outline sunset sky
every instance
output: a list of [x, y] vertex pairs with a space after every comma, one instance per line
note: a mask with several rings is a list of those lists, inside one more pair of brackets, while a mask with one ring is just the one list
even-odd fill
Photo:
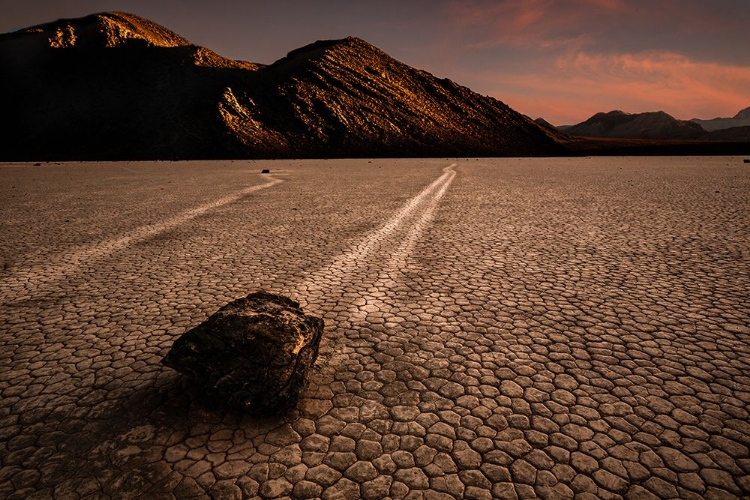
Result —
[[577, 123], [600, 111], [619, 109], [630, 112], [663, 110], [681, 119], [732, 116], [750, 104], [750, 0], [381, 0], [376, 2], [271, 0], [267, 1], [124, 0], [79, 0], [64, 2], [57, 0], [0, 0], [0, 32], [7, 32], [64, 17], [78, 17], [95, 12], [121, 10], [145, 17], [227, 57], [269, 64], [289, 51], [318, 39], [342, 38], [349, 35], [361, 37], [403, 62], [453, 80], [480, 93], [493, 96], [532, 118], [543, 117], [556, 125]]

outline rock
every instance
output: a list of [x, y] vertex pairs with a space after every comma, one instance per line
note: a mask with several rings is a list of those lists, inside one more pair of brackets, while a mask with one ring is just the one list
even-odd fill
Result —
[[246, 412], [263, 415], [273, 414], [295, 406], [306, 383], [308, 370], [317, 357], [324, 324], [322, 319], [304, 314], [298, 303], [286, 297], [263, 292], [257, 292], [227, 304], [198, 326], [186, 332], [176, 341], [161, 363], [193, 379], [208, 396]]
[[263, 174], [268, 174], [270, 173], [270, 169], [264, 169], [260, 172]]

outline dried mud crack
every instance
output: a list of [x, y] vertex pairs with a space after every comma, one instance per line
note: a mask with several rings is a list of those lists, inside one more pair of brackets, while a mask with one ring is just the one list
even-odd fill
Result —
[[[61, 274], [56, 266], [38, 266], [38, 281], [21, 291], [0, 280], [0, 497], [10, 498], [746, 498], [750, 493], [750, 325], [749, 204], [750, 174], [735, 158], [673, 159], [558, 159], [456, 160], [404, 160], [271, 162], [252, 165], [252, 179], [265, 166], [286, 180], [237, 198], [238, 185], [248, 185], [248, 162], [204, 164], [109, 164], [0, 169], [0, 195], [14, 202], [0, 206], [0, 255], [14, 273], [23, 261], [37, 266], [43, 256], [89, 255], [92, 235], [113, 242], [151, 223], [180, 220], [167, 231], [137, 239]], [[327, 328], [320, 360], [296, 409], [276, 418], [260, 418], [203, 406], [176, 374], [159, 364], [176, 338], [224, 304], [256, 288], [306, 299], [305, 310], [325, 317]], [[230, 197], [231, 201], [182, 220], [181, 213]], [[50, 214], [71, 223], [54, 225]]]

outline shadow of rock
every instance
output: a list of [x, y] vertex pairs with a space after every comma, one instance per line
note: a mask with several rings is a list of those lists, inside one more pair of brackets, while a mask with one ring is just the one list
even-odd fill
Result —
[[[72, 431], [66, 434], [49, 435], [47, 439], [55, 440], [57, 451], [40, 459], [40, 488], [54, 488], [56, 495], [68, 492], [101, 491], [115, 498], [142, 495], [146, 492], [171, 491], [187, 477], [193, 476], [205, 468], [201, 476], [217, 465], [217, 454], [241, 450], [251, 459], [257, 445], [262, 445], [266, 434], [285, 425], [299, 415], [295, 410], [279, 416], [262, 418], [249, 416], [205, 397], [184, 378], [165, 369], [157, 374], [149, 385], [135, 390], [114, 400], [105, 399], [94, 405], [84, 417], [75, 421], [67, 418], [58, 426]], [[201, 487], [204, 492], [212, 481], [206, 476]]]

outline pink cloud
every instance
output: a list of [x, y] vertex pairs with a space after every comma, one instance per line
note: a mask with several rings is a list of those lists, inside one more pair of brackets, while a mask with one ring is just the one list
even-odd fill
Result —
[[438, 72], [447, 73], [480, 92], [491, 94], [530, 116], [542, 116], [556, 124], [582, 121], [596, 112], [617, 109], [633, 112], [663, 110], [679, 118], [730, 116], [750, 105], [750, 60], [745, 49], [750, 41], [746, 27], [750, 21], [750, 11], [739, 2], [704, 2], [700, 0], [529, 0], [454, 0], [443, 14], [446, 20], [441, 56], [445, 62]]
[[704, 49], [737, 54], [747, 45], [747, 24], [750, 20], [750, 11], [740, 3], [720, 2], [707, 3], [700, 0], [660, 0], [656, 2], [640, 0], [455, 0], [446, 4], [444, 15], [449, 22], [454, 36], [463, 47], [470, 49], [485, 49], [504, 46], [510, 48], [579, 48], [598, 45], [599, 50], [641, 50], [645, 47], [679, 50], [698, 36], [704, 41]]
[[582, 28], [625, 9], [624, 3], [620, 0], [507, 0], [499, 2], [455, 2], [449, 5], [448, 12], [453, 23], [480, 40], [467, 44], [467, 48], [487, 48], [501, 45], [534, 46], [545, 48], [569, 45], [578, 45], [589, 37]]

